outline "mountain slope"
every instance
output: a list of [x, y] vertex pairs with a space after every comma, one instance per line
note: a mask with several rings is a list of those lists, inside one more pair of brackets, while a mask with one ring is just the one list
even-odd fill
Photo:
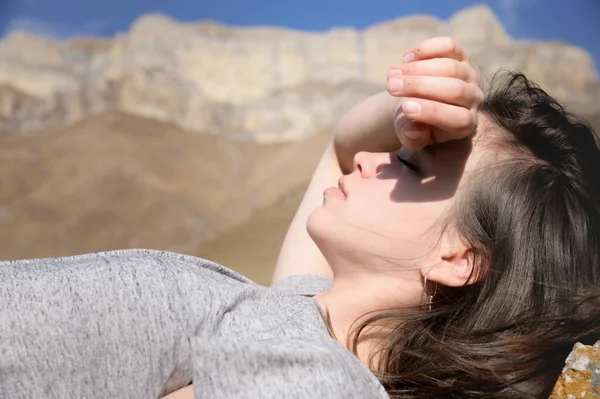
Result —
[[[286, 193], [307, 180], [322, 150], [325, 139], [317, 137], [300, 144], [258, 145], [251, 143], [229, 143], [224, 138], [186, 132], [175, 126], [119, 113], [108, 113], [60, 130], [14, 135], [0, 138], [0, 258], [7, 259], [66, 255], [119, 248], [138, 247], [154, 248], [191, 253], [201, 244], [242, 223], [254, 213], [271, 205]], [[317, 151], [298, 150], [312, 145], [319, 147]]]

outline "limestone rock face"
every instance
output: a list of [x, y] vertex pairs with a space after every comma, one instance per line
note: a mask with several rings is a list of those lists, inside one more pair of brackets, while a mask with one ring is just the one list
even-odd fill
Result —
[[592, 346], [579, 343], [575, 344], [572, 351], [566, 360], [563, 370], [555, 386], [550, 399], [568, 399], [575, 398], [592, 399], [600, 397], [600, 340]]
[[512, 40], [498, 19], [488, 7], [483, 5], [478, 5], [459, 12], [449, 21], [448, 26], [449, 30], [448, 34], [458, 40], [459, 42], [472, 50], [484, 51], [486, 46], [506, 46], [511, 44]]
[[268, 27], [252, 28], [227, 27], [213, 22], [183, 24], [160, 14], [145, 15], [134, 22], [128, 32], [117, 36], [111, 41], [83, 38], [60, 42], [21, 32], [12, 33], [0, 43], [0, 132], [7, 133], [61, 126], [107, 110], [117, 110], [176, 124], [188, 130], [212, 134], [226, 133], [244, 136], [244, 140], [263, 142], [295, 141], [332, 128], [347, 108], [366, 96], [384, 88], [387, 68], [399, 63], [404, 53], [421, 40], [438, 35], [452, 35], [469, 50], [485, 81], [500, 67], [520, 70], [578, 112], [595, 113], [600, 99], [593, 61], [583, 49], [559, 43], [514, 41], [488, 6], [475, 6], [459, 12], [448, 21], [420, 15], [384, 22], [365, 29], [337, 28], [320, 33]]

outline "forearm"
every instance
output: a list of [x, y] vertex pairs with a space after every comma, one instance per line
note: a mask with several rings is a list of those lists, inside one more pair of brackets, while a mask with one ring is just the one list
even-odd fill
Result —
[[336, 128], [331, 142], [326, 149], [314, 173], [308, 188], [289, 228], [280, 251], [272, 282], [297, 274], [314, 274], [332, 277], [332, 272], [327, 262], [306, 231], [306, 223], [308, 216], [313, 210], [322, 205], [323, 199], [323, 190], [328, 187], [336, 186], [338, 178], [344, 173], [351, 173], [353, 158], [358, 151], [391, 151], [399, 147], [399, 142], [394, 129], [394, 113], [399, 100], [385, 92], [374, 95], [355, 106], [344, 115]]
[[338, 161], [343, 172], [351, 173], [354, 155], [359, 151], [380, 152], [392, 151], [399, 148], [400, 144], [394, 128], [394, 113], [401, 100], [392, 96], [387, 92], [382, 92], [370, 97], [353, 107], [344, 115], [335, 129], [333, 142]]
[[312, 274], [332, 277], [333, 274], [329, 265], [309, 235], [306, 228], [307, 219], [311, 212], [323, 204], [323, 191], [328, 187], [337, 186], [337, 181], [342, 173], [339, 167], [333, 145], [329, 143], [314, 173], [300, 205], [288, 230], [279, 254], [272, 281], [274, 283], [289, 276], [301, 274]]

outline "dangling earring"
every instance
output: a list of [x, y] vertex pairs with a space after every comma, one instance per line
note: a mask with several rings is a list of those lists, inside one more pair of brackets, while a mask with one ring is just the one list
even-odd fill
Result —
[[425, 274], [424, 279], [424, 284], [423, 282], [424, 289], [424, 293], [429, 299], [427, 303], [428, 306], [430, 311], [432, 310], [433, 299], [435, 295], [437, 292], [437, 281], [435, 284], [435, 288], [433, 294], [431, 294], [431, 295], [427, 293], [427, 275], [429, 272], [429, 271]]

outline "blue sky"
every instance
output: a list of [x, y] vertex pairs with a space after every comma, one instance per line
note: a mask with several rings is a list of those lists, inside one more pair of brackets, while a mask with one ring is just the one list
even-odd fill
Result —
[[518, 38], [557, 40], [578, 45], [588, 50], [595, 57], [596, 69], [600, 71], [600, 0], [496, 0], [480, 1], [458, 0], [371, 0], [365, 1], [341, 0], [103, 0], [0, 0], [0, 36], [14, 29], [24, 29], [59, 38], [65, 38], [79, 35], [112, 36], [117, 32], [127, 30], [132, 21], [142, 14], [149, 12], [161, 12], [183, 21], [194, 21], [209, 19], [232, 25], [273, 25], [308, 30], [324, 30], [336, 26], [348, 26], [363, 28], [378, 22], [416, 13], [426, 13], [445, 19], [466, 6], [478, 3], [489, 4], [504, 23], [511, 36]]

